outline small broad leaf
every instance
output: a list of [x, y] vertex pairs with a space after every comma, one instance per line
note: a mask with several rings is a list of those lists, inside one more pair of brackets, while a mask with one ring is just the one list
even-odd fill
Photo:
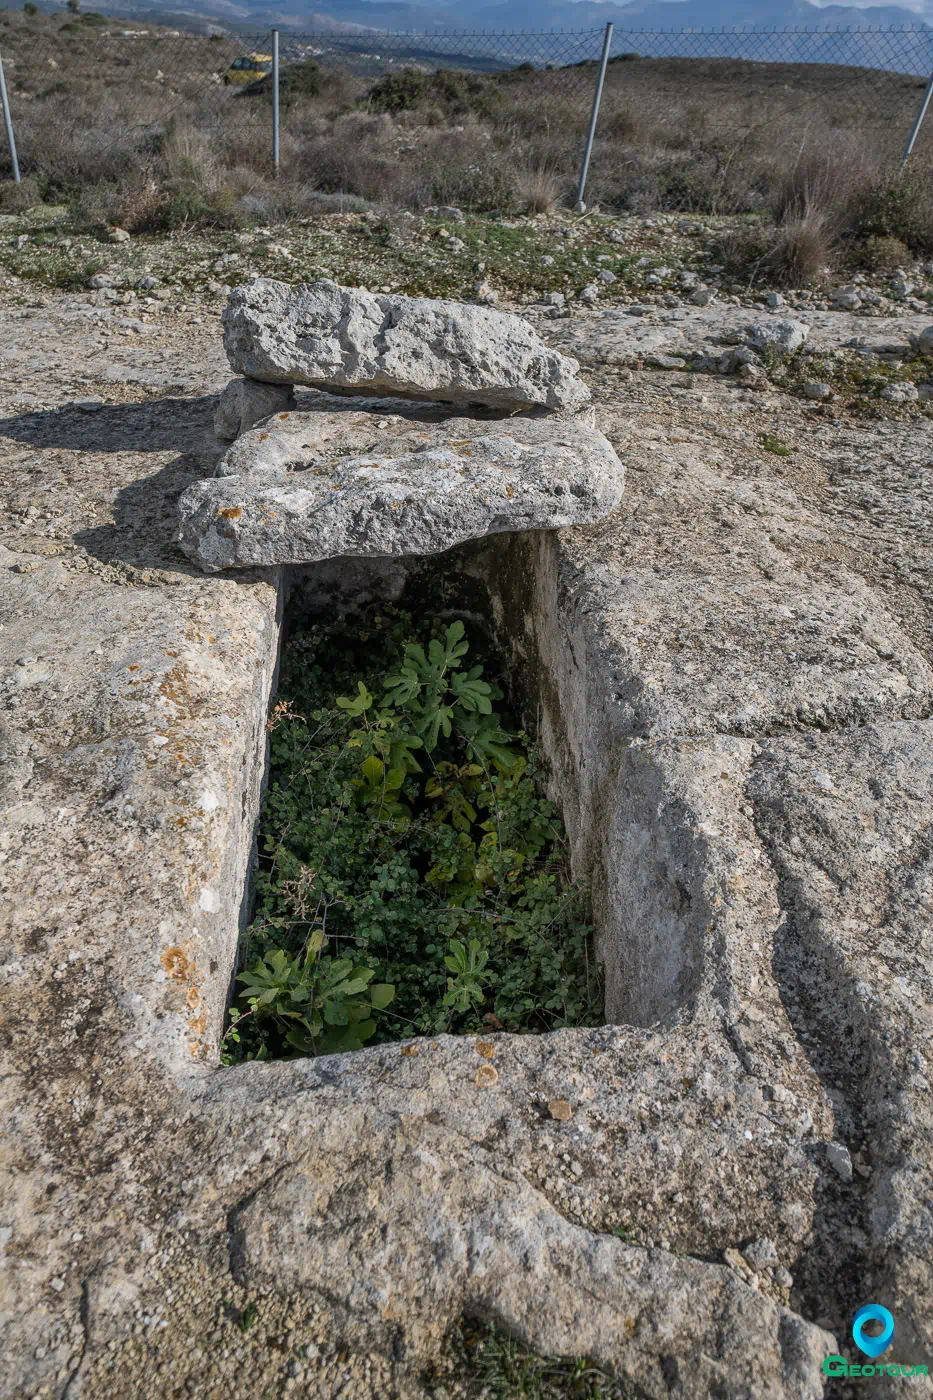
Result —
[[454, 674], [451, 678], [450, 685], [458, 703], [468, 711], [475, 711], [484, 715], [489, 715], [493, 712], [490, 697], [491, 687], [486, 683], [472, 676], [472, 672], [467, 674]]
[[368, 970], [359, 976], [341, 985], [339, 991], [342, 996], [354, 996], [365, 990], [374, 973]]
[[313, 1054], [314, 1048], [314, 1044], [310, 1035], [297, 1029], [289, 1031], [286, 1036], [287, 1043], [302, 1054], [307, 1055]]
[[341, 1001], [329, 1000], [324, 1003], [323, 1011], [324, 1019], [327, 1025], [332, 1026], [343, 1026], [348, 1024], [348, 1015]]
[[337, 697], [336, 706], [353, 716], [360, 716], [373, 704], [373, 698], [361, 680], [358, 684], [358, 693], [355, 698]]
[[411, 665], [403, 665], [399, 673], [388, 677], [385, 682], [386, 690], [385, 702], [399, 708], [409, 704], [419, 696], [422, 687], [422, 683], [417, 671]]
[[373, 784], [381, 781], [384, 773], [384, 766], [381, 760], [375, 756], [371, 756], [362, 763], [361, 770], [368, 783]]
[[382, 1010], [389, 1005], [395, 996], [395, 988], [393, 984], [373, 984], [369, 990], [371, 1004], [374, 1010]]

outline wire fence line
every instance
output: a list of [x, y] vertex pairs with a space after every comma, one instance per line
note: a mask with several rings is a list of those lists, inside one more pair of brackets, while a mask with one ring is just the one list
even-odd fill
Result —
[[[243, 33], [205, 36], [138, 22], [105, 20], [98, 16], [41, 16], [41, 23], [6, 12], [0, 15], [0, 55], [6, 78], [8, 128], [15, 131], [24, 173], [36, 168], [42, 148], [77, 121], [84, 140], [103, 157], [119, 142], [134, 141], [142, 152], [174, 122], [223, 135], [241, 165], [272, 160], [274, 108], [278, 114], [275, 148], [287, 170], [325, 117], [353, 109], [412, 122], [486, 118], [505, 129], [510, 122], [521, 139], [544, 128], [576, 153], [576, 164], [592, 154], [591, 182], [605, 187], [604, 173], [626, 147], [663, 128], [666, 147], [675, 148], [680, 125], [685, 150], [701, 131], [721, 168], [732, 146], [783, 143], [789, 151], [848, 140], [853, 150], [867, 146], [890, 163], [902, 159], [909, 136], [933, 90], [933, 28], [650, 30], [597, 29], [532, 33], [475, 31], [388, 32], [353, 28]], [[933, 154], [932, 118], [915, 134], [915, 156]], [[0, 154], [0, 179], [15, 174], [12, 152]], [[593, 123], [596, 87], [603, 88], [597, 122]], [[271, 71], [277, 41], [279, 69]]]

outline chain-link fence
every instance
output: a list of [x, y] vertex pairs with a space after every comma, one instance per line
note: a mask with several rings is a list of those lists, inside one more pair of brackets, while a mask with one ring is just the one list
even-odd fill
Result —
[[[456, 203], [482, 211], [537, 207], [575, 197], [603, 58], [608, 59], [589, 176], [591, 197], [612, 208], [735, 211], [763, 207], [782, 168], [803, 156], [896, 167], [921, 107], [933, 67], [932, 29], [752, 30], [642, 32], [615, 30], [604, 54], [605, 30], [539, 33], [392, 33], [346, 28], [279, 34], [278, 104], [273, 103], [273, 33], [196, 35], [145, 23], [85, 15], [0, 13], [0, 50], [23, 174], [55, 195], [72, 196], [90, 184], [119, 187], [132, 167], [153, 186], [179, 188], [206, 178], [239, 197], [272, 176], [273, 108], [280, 106], [281, 176], [302, 187], [410, 205]], [[914, 161], [933, 157], [933, 117], [916, 142]], [[10, 177], [11, 165], [0, 150], [0, 178]]]

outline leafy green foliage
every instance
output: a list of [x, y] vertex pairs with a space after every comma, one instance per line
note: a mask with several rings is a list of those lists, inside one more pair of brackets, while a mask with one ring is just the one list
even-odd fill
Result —
[[324, 941], [321, 929], [310, 936], [303, 951], [290, 958], [282, 947], [270, 952], [238, 977], [257, 1028], [267, 1019], [284, 1026], [286, 1043], [301, 1054], [328, 1053], [357, 1049], [375, 1033], [374, 1013], [385, 1009], [394, 997], [394, 986], [383, 984], [369, 986], [374, 975], [373, 969], [357, 967], [350, 959], [335, 959], [319, 956]]
[[568, 876], [565, 839], [556, 809], [538, 793], [536, 759], [525, 735], [506, 727], [502, 692], [481, 661], [468, 665], [469, 644], [462, 622], [435, 625], [416, 637], [407, 614], [371, 618], [364, 627], [316, 626], [293, 637], [284, 658], [279, 700], [271, 720], [271, 778], [262, 819], [256, 914], [226, 1038], [227, 1060], [326, 1053], [407, 1035], [497, 1028], [535, 1030], [598, 1022], [598, 989], [588, 965], [589, 930], [582, 896]]

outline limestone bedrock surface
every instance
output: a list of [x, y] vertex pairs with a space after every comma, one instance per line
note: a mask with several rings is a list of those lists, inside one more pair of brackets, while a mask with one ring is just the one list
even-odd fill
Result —
[[[544, 419], [515, 419], [493, 424], [455, 418], [438, 425], [403, 424], [376, 450], [355, 454], [353, 429], [343, 434], [340, 455], [313, 440], [326, 415], [281, 414], [242, 437], [233, 450], [237, 464], [248, 467], [253, 453], [261, 464], [271, 461], [293, 470], [259, 470], [196, 483], [180, 498], [180, 545], [206, 571], [245, 565], [313, 562], [344, 556], [433, 555], [470, 540], [504, 532], [561, 528], [602, 519], [618, 505], [623, 490], [624, 468], [605, 436], [581, 424]], [[373, 432], [363, 424], [358, 430], [367, 443]]]
[[[260, 1400], [293, 1394], [317, 1400], [476, 1400], [449, 1332], [459, 1315], [492, 1320], [540, 1353], [589, 1359], [640, 1400], [802, 1400], [822, 1394], [827, 1353], [852, 1354], [852, 1312], [875, 1299], [895, 1314], [894, 1362], [933, 1364], [932, 900], [933, 896], [933, 487], [927, 419], [826, 421], [787, 395], [677, 394], [640, 372], [625, 382], [594, 369], [600, 426], [627, 464], [621, 505], [598, 525], [498, 536], [461, 551], [451, 565], [489, 583], [498, 638], [522, 675], [579, 875], [591, 883], [610, 1025], [540, 1035], [433, 1036], [312, 1061], [220, 1067], [225, 1004], [236, 961], [286, 582], [278, 570], [206, 575], [177, 554], [177, 498], [204, 473], [196, 460], [227, 376], [215, 324], [177, 316], [102, 357], [85, 301], [68, 297], [2, 311], [0, 473], [0, 987], [0, 1395], [11, 1400]], [[423, 413], [398, 399], [394, 419], [348, 409], [333, 434], [401, 435]], [[873, 1377], [873, 1397], [931, 1396], [930, 1377]], [[608, 322], [597, 315], [574, 326], [587, 356], [605, 355]], [[758, 440], [778, 424], [795, 454], [778, 460]], [[74, 407], [76, 393], [103, 400], [95, 414]], [[358, 558], [353, 573], [401, 572]], [[832, 1165], [846, 1150], [852, 1177]]]
[[573, 412], [589, 403], [589, 390], [577, 376], [578, 362], [548, 347], [529, 324], [518, 316], [457, 302], [378, 294], [342, 287], [328, 279], [296, 287], [264, 278], [233, 290], [224, 314], [224, 344], [233, 370], [264, 382], [350, 390], [515, 409], [539, 408]]

